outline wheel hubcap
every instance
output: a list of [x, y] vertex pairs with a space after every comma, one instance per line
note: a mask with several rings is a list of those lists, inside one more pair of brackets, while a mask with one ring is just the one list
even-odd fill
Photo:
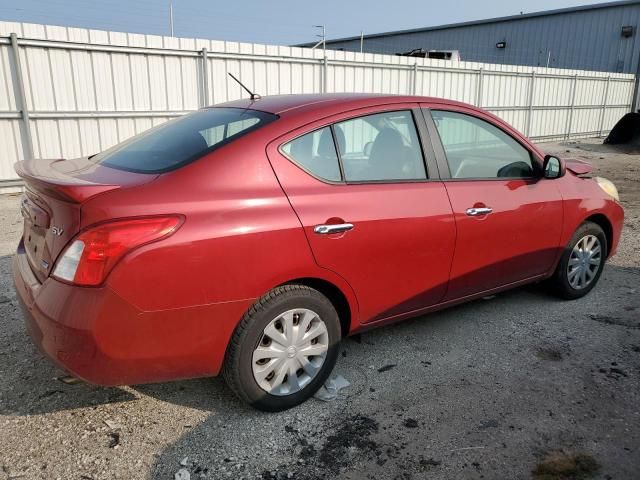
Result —
[[585, 288], [593, 281], [601, 266], [602, 262], [602, 249], [599, 239], [593, 235], [587, 235], [579, 240], [574, 247], [571, 253], [568, 264], [567, 273], [568, 280], [572, 288], [579, 290]]
[[329, 343], [329, 338], [326, 326], [318, 314], [308, 309], [294, 309], [285, 312], [271, 321], [265, 328], [261, 338], [253, 353], [252, 364], [253, 375], [259, 386], [268, 393], [279, 396], [289, 395], [299, 391], [309, 384], [321, 369], [327, 354]]

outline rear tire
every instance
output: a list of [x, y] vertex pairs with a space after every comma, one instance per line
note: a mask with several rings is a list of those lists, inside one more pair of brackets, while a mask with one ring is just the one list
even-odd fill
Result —
[[233, 334], [227, 349], [223, 370], [223, 375], [227, 383], [240, 399], [257, 409], [274, 412], [288, 409], [303, 402], [313, 395], [324, 383], [333, 369], [337, 358], [341, 332], [339, 317], [332, 303], [318, 291], [303, 285], [286, 285], [276, 288], [259, 299], [245, 315]]
[[607, 255], [608, 247], [606, 235], [600, 226], [592, 222], [585, 222], [578, 228], [565, 248], [553, 276], [549, 279], [549, 284], [554, 294], [562, 298], [570, 300], [580, 298], [588, 294], [596, 285], [602, 273]]

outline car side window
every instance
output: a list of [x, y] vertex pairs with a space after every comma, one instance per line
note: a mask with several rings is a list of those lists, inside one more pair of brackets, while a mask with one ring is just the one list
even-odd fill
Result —
[[282, 151], [295, 163], [313, 175], [322, 179], [336, 182], [341, 181], [341, 176], [337, 152], [330, 127], [323, 128], [301, 136], [285, 144], [281, 147]]
[[344, 171], [346, 182], [407, 180], [426, 180], [426, 174], [422, 152], [414, 120], [411, 111], [394, 111], [360, 117], [348, 120], [335, 124], [334, 130]]
[[529, 178], [535, 175], [530, 152], [509, 135], [490, 123], [473, 116], [450, 111], [431, 110], [431, 114], [437, 127], [446, 156], [452, 178]]

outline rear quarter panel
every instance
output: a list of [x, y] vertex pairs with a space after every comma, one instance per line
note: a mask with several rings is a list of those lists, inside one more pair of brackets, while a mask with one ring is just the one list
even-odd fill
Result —
[[[275, 286], [299, 278], [318, 278], [333, 283], [345, 294], [350, 305], [354, 322], [357, 317], [357, 302], [348, 284], [335, 274], [316, 265], [300, 223], [283, 192], [267, 159], [264, 146], [270, 135], [257, 135], [260, 130], [219, 149], [191, 164], [173, 172], [165, 174], [149, 184], [106, 193], [92, 199], [82, 206], [82, 227], [109, 219], [142, 215], [184, 214], [185, 222], [175, 234], [164, 240], [141, 247], [123, 258], [109, 275], [106, 285], [140, 312], [137, 319], [148, 324], [138, 332], [141, 337], [154, 326], [146, 319], [162, 319], [163, 330], [179, 341], [175, 328], [166, 328], [167, 322], [173, 322], [198, 331], [202, 338], [210, 338], [224, 350], [235, 327], [252, 303]], [[120, 342], [124, 350], [132, 344], [132, 339], [120, 339], [115, 332], [111, 342]], [[197, 346], [203, 352], [213, 344], [200, 341]], [[211, 358], [218, 366], [223, 359], [210, 353]], [[222, 304], [227, 304], [222, 317], [217, 314]], [[111, 325], [104, 328], [116, 332], [119, 327]]]

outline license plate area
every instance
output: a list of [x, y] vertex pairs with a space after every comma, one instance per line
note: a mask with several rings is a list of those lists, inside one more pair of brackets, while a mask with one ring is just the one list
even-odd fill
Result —
[[21, 204], [21, 212], [24, 219], [24, 228], [23, 232], [24, 246], [27, 258], [33, 270], [38, 274], [47, 274], [51, 265], [51, 255], [48, 249], [46, 238], [50, 225], [51, 217], [47, 210], [41, 206], [37, 204], [35, 199], [25, 194], [22, 199]]

